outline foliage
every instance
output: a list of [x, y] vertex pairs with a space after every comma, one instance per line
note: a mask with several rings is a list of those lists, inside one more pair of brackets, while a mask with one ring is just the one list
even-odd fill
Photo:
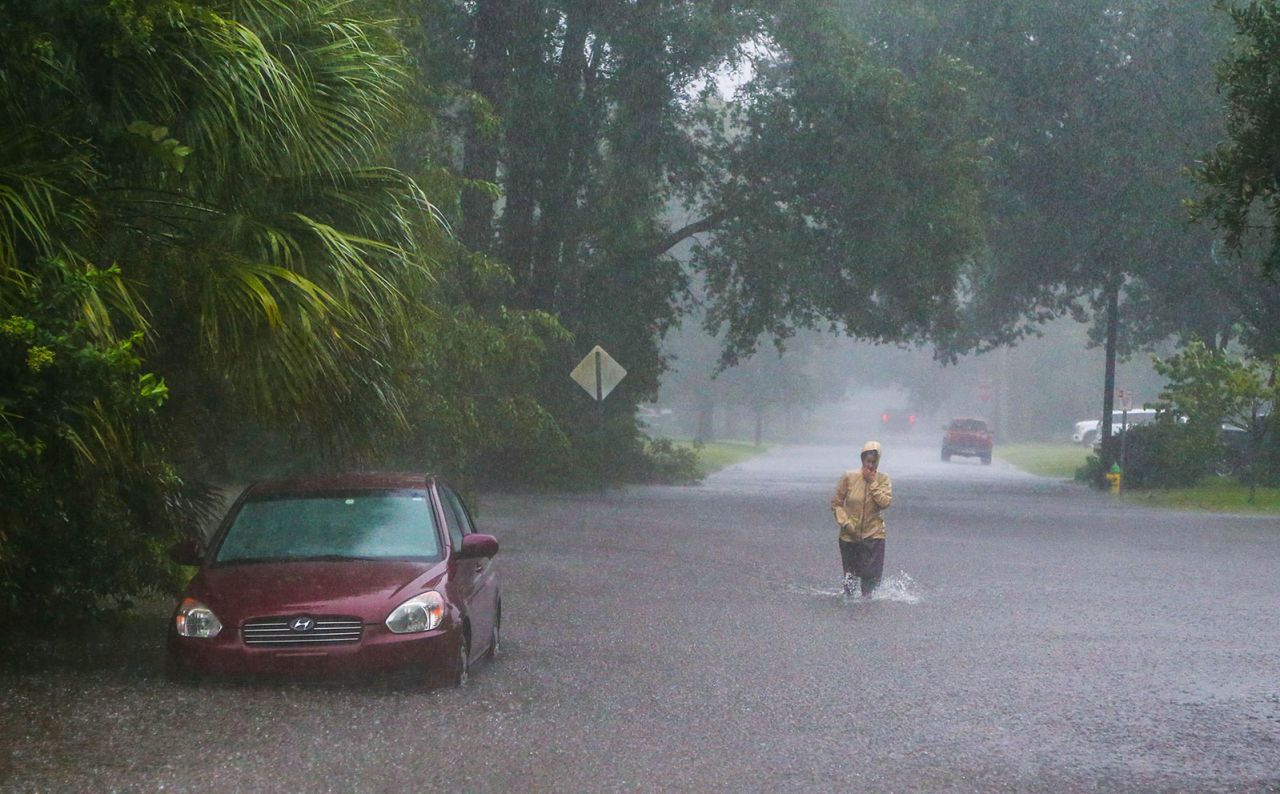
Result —
[[704, 189], [706, 213], [723, 218], [696, 254], [694, 264], [705, 274], [712, 303], [706, 320], [710, 330], [726, 330], [725, 363], [753, 350], [762, 334], [785, 340], [798, 327], [836, 327], [853, 336], [884, 342], [924, 341], [952, 319], [961, 273], [981, 246], [982, 131], [969, 98], [974, 74], [959, 58], [939, 57], [911, 73], [882, 62], [862, 45], [830, 3], [787, 5], [771, 29], [780, 52], [774, 61], [757, 64], [757, 76], [741, 90], [730, 110], [729, 124], [715, 157], [716, 180]]
[[143, 370], [138, 354], [141, 333], [121, 340], [103, 339], [81, 310], [86, 297], [119, 280], [118, 269], [79, 271], [56, 259], [38, 261], [22, 278], [8, 281], [0, 298], [0, 485], [6, 496], [0, 508], [0, 620], [35, 619], [59, 614], [79, 617], [104, 605], [174, 586], [176, 579], [164, 551], [208, 505], [203, 494], [186, 486], [152, 441], [156, 414], [169, 393], [164, 381]]
[[1225, 12], [1233, 24], [1234, 37], [1230, 51], [1217, 65], [1218, 90], [1226, 98], [1225, 137], [1193, 170], [1201, 190], [1198, 199], [1190, 204], [1195, 217], [1208, 221], [1224, 236], [1226, 254], [1214, 257], [1213, 277], [1222, 285], [1234, 311], [1239, 313], [1239, 337], [1258, 358], [1280, 355], [1280, 284], [1276, 279], [1280, 257], [1280, 238], [1275, 222], [1280, 203], [1275, 174], [1278, 162], [1274, 141], [1280, 130], [1280, 95], [1276, 88], [1280, 62], [1276, 55], [1280, 34], [1280, 5], [1274, 0], [1253, 0], [1242, 5], [1221, 0], [1214, 7]]
[[1278, 164], [1273, 141], [1280, 126], [1280, 95], [1276, 88], [1280, 72], [1280, 62], [1276, 58], [1277, 44], [1280, 40], [1280, 4], [1275, 0], [1253, 0], [1243, 5], [1220, 0], [1215, 5], [1228, 13], [1235, 27], [1234, 49], [1219, 65], [1218, 79], [1227, 101], [1227, 138], [1199, 169], [1197, 174], [1206, 189], [1198, 210], [1225, 232], [1227, 245], [1239, 250], [1259, 226], [1269, 239], [1264, 264], [1273, 272], [1280, 264], [1280, 240], [1273, 221], [1280, 208], [1280, 193], [1273, 178]]
[[1266, 440], [1274, 435], [1273, 415], [1280, 394], [1275, 375], [1280, 360], [1273, 362], [1265, 371], [1261, 362], [1235, 359], [1196, 340], [1177, 354], [1164, 359], [1154, 359], [1155, 370], [1169, 381], [1155, 405], [1158, 409], [1186, 418], [1189, 424], [1214, 434], [1225, 423], [1245, 431], [1249, 440], [1241, 461], [1246, 479], [1265, 482], [1271, 469], [1263, 453]]
[[[396, 27], [383, 2], [97, 0], [81, 3], [0, 3], [0, 238], [0, 301], [14, 317], [42, 317], [33, 284], [44, 282], [42, 262], [57, 262], [79, 305], [60, 304], [58, 316], [84, 323], [70, 343], [129, 356], [169, 390], [153, 421], [134, 422], [141, 409], [107, 394], [125, 374], [87, 379], [67, 396], [102, 411], [95, 427], [128, 428], [131, 454], [112, 456], [111, 477], [132, 494], [164, 494], [169, 514], [143, 510], [106, 487], [85, 490], [67, 465], [46, 471], [25, 512], [7, 518], [25, 534], [52, 515], [63, 515], [61, 548], [81, 549], [74, 564], [93, 574], [80, 583], [53, 557], [38, 559], [26, 581], [6, 585], [26, 592], [45, 576], [58, 593], [87, 588], [127, 595], [147, 582], [163, 583], [152, 539], [170, 536], [200, 513], [175, 497], [189, 481], [250, 476], [269, 467], [388, 465], [399, 451], [413, 469], [461, 466], [516, 425], [543, 416], [526, 379], [549, 340], [562, 336], [552, 318], [504, 309], [502, 267], [473, 259], [451, 238], [442, 214], [415, 179], [391, 166], [393, 141], [404, 122], [411, 79]], [[136, 545], [131, 579], [114, 575], [112, 547]], [[32, 367], [48, 368], [40, 345], [29, 346]], [[431, 441], [413, 448], [403, 440], [415, 433]], [[473, 390], [505, 388], [502, 401]], [[92, 540], [109, 525], [113, 544]], [[112, 278], [94, 276], [113, 263]]]
[[1268, 414], [1277, 396], [1275, 383], [1270, 383], [1258, 362], [1235, 359], [1196, 340], [1174, 355], [1164, 358], [1153, 357], [1153, 365], [1157, 372], [1166, 378], [1167, 384], [1153, 408], [1185, 417], [1191, 424], [1215, 427], [1226, 421], [1246, 428]]
[[1076, 472], [1076, 479], [1103, 488], [1108, 486], [1105, 476], [1110, 469], [1102, 461], [1122, 460], [1123, 487], [1127, 489], [1174, 488], [1190, 487], [1211, 471], [1215, 463], [1223, 453], [1217, 433], [1212, 430], [1178, 422], [1169, 416], [1152, 423], [1130, 428], [1123, 434], [1106, 439], [1099, 455], [1090, 455], [1085, 464]]
[[[831, 328], [878, 342], [936, 342], [943, 357], [1008, 340], [1126, 278], [1149, 341], [1168, 332], [1224, 339], [1231, 328], [1261, 358], [1279, 352], [1280, 292], [1257, 284], [1238, 258], [1214, 260], [1216, 279], [1196, 276], [1209, 248], [1204, 233], [1175, 233], [1176, 166], [1215, 129], [1197, 66], [1217, 41], [1200, 8], [1151, 0], [1067, 4], [749, 0], [723, 2], [295, 0], [6, 0], [0, 9], [0, 321], [4, 321], [5, 476], [24, 477], [24, 510], [5, 514], [6, 598], [41, 591], [44, 606], [68, 593], [130, 594], [165, 580], [158, 544], [198, 516], [194, 482], [284, 468], [395, 464], [478, 477], [564, 481], [595, 470], [597, 444], [611, 457], [598, 470], [616, 477], [684, 477], [690, 460], [676, 448], [647, 446], [634, 420], [635, 404], [652, 398], [666, 366], [659, 343], [692, 306], [695, 277], [706, 287], [707, 322], [727, 340], [722, 363], [805, 328]], [[1225, 75], [1234, 141], [1205, 170], [1226, 193], [1209, 195], [1206, 213], [1226, 225], [1249, 214], [1213, 198], [1267, 196], [1252, 159], [1230, 160], [1239, 142], [1265, 144], [1268, 94], [1269, 1], [1235, 14], [1245, 46]], [[565, 374], [596, 343], [624, 364], [629, 376], [603, 406], [591, 405]], [[82, 556], [64, 562], [12, 544], [52, 521]], [[716, 98], [712, 81], [739, 66], [749, 79], [734, 98]], [[89, 368], [64, 394], [40, 392], [76, 362]], [[760, 415], [769, 401], [749, 387], [742, 398]], [[799, 387], [784, 404], [811, 398]]]
[[[482, 461], [490, 476], [569, 480], [594, 473], [600, 412], [566, 376], [588, 350], [599, 343], [627, 369], [627, 377], [603, 407], [611, 476], [636, 471], [642, 444], [633, 418], [636, 404], [653, 396], [665, 364], [657, 348], [662, 334], [674, 324], [688, 280], [678, 263], [666, 254], [664, 212], [677, 188], [696, 165], [689, 133], [694, 121], [686, 100], [692, 84], [719, 66], [757, 22], [746, 4], [728, 3], [722, 9], [696, 3], [529, 2], [518, 6], [497, 0], [466, 4], [437, 0], [412, 9], [414, 63], [426, 80], [447, 82], [416, 98], [421, 107], [441, 109], [433, 125], [406, 129], [400, 152], [404, 168], [428, 151], [456, 154], [444, 163], [463, 178], [437, 205], [470, 250], [509, 267], [514, 278], [502, 295], [512, 306], [553, 315], [569, 334], [545, 339], [545, 361], [535, 376], [524, 381], [561, 435], [560, 444], [537, 443], [538, 433], [511, 426], [511, 444]], [[503, 202], [490, 187], [500, 185]]]
[[[958, 272], [978, 240], [976, 171], [981, 161], [965, 98], [967, 71], [954, 59], [943, 59], [928, 75], [912, 76], [884, 66], [858, 46], [825, 3], [694, 3], [532, 2], [518, 7], [494, 0], [462, 5], [441, 0], [420, 13], [418, 64], [458, 80], [462, 111], [415, 142], [454, 131], [461, 157], [452, 164], [468, 181], [458, 200], [440, 205], [469, 246], [511, 266], [515, 305], [553, 313], [572, 335], [572, 344], [553, 344], [538, 395], [569, 438], [569, 449], [592, 448], [596, 420], [565, 375], [591, 346], [599, 343], [628, 369], [628, 377], [606, 406], [609, 449], [622, 456], [635, 453], [635, 404], [652, 399], [666, 366], [658, 345], [688, 307], [691, 274], [671, 252], [699, 234], [702, 254], [695, 261], [713, 308], [709, 322], [726, 328], [727, 361], [754, 348], [763, 332], [784, 339], [794, 328], [837, 320], [851, 333], [898, 340], [919, 338], [946, 309]], [[735, 100], [725, 103], [713, 91], [716, 72], [750, 62], [757, 79]], [[475, 182], [501, 185], [501, 205]], [[846, 294], [830, 287], [857, 277]], [[572, 458], [537, 466], [572, 465]], [[438, 95], [422, 101], [448, 106]], [[441, 53], [456, 53], [462, 67]]]
[[1280, 486], [1280, 436], [1273, 423], [1268, 429], [1257, 448], [1240, 474], [1240, 481], [1252, 488], [1259, 486]]
[[670, 484], [690, 484], [700, 481], [706, 473], [700, 461], [703, 450], [702, 445], [696, 443], [690, 446], [681, 445], [668, 439], [657, 439], [646, 443], [645, 458], [649, 470], [646, 479], [654, 482]]

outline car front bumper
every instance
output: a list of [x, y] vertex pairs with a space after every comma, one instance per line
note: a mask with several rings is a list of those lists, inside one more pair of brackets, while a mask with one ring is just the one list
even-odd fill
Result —
[[180, 637], [170, 628], [167, 647], [169, 669], [176, 674], [190, 676], [245, 677], [329, 678], [363, 677], [394, 673], [421, 673], [425, 679], [436, 675], [445, 680], [457, 662], [461, 632], [451, 627], [413, 634], [394, 634], [381, 624], [365, 624], [360, 641], [319, 647], [246, 645], [238, 629], [226, 629], [217, 637], [209, 639]]

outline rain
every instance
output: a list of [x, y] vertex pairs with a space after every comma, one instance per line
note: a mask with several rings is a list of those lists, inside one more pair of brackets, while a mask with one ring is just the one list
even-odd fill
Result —
[[1280, 438], [1273, 416], [1280, 389], [1280, 190], [1275, 179], [1278, 0], [994, 0], [966, 5], [936, 0], [193, 0], [0, 4], [0, 628], [0, 792], [159, 791], [1274, 791], [1280, 789]]

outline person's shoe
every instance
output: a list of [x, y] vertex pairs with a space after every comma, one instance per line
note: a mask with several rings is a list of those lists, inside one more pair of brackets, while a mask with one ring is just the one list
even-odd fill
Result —
[[850, 598], [854, 593], [854, 580], [850, 575], [846, 574], [843, 580], [843, 595]]

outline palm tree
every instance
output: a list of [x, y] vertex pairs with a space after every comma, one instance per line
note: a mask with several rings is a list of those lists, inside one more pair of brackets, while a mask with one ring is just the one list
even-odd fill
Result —
[[[38, 509], [0, 515], [0, 568], [13, 570], [33, 560], [40, 533], [50, 526], [105, 535], [107, 523], [133, 528], [133, 539], [172, 537], [173, 521], [156, 521], [147, 490], [171, 508], [181, 496], [180, 476], [157, 455], [159, 440], [191, 465], [218, 446], [232, 417], [244, 414], [263, 427], [306, 425], [333, 444], [400, 417], [409, 385], [401, 375], [416, 325], [433, 309], [434, 255], [445, 233], [442, 220], [412, 179], [383, 164], [400, 119], [407, 79], [394, 27], [376, 4], [335, 0], [221, 0], [204, 4], [10, 1], [0, 3], [0, 213], [0, 320], [14, 319], [0, 334], [16, 372], [35, 383], [52, 371], [37, 357], [55, 353], [32, 340], [57, 326], [63, 358], [75, 358], [77, 346], [103, 367], [84, 393], [61, 390], [68, 403], [50, 423], [29, 400], [18, 414], [17, 382], [0, 386], [0, 476], [48, 486]], [[145, 560], [121, 558], [118, 572], [160, 563], [153, 542]], [[167, 424], [146, 424], [144, 418], [168, 393]], [[129, 590], [148, 578], [121, 574], [113, 588]], [[43, 331], [32, 318], [52, 318]], [[76, 459], [79, 475], [62, 464]]]

